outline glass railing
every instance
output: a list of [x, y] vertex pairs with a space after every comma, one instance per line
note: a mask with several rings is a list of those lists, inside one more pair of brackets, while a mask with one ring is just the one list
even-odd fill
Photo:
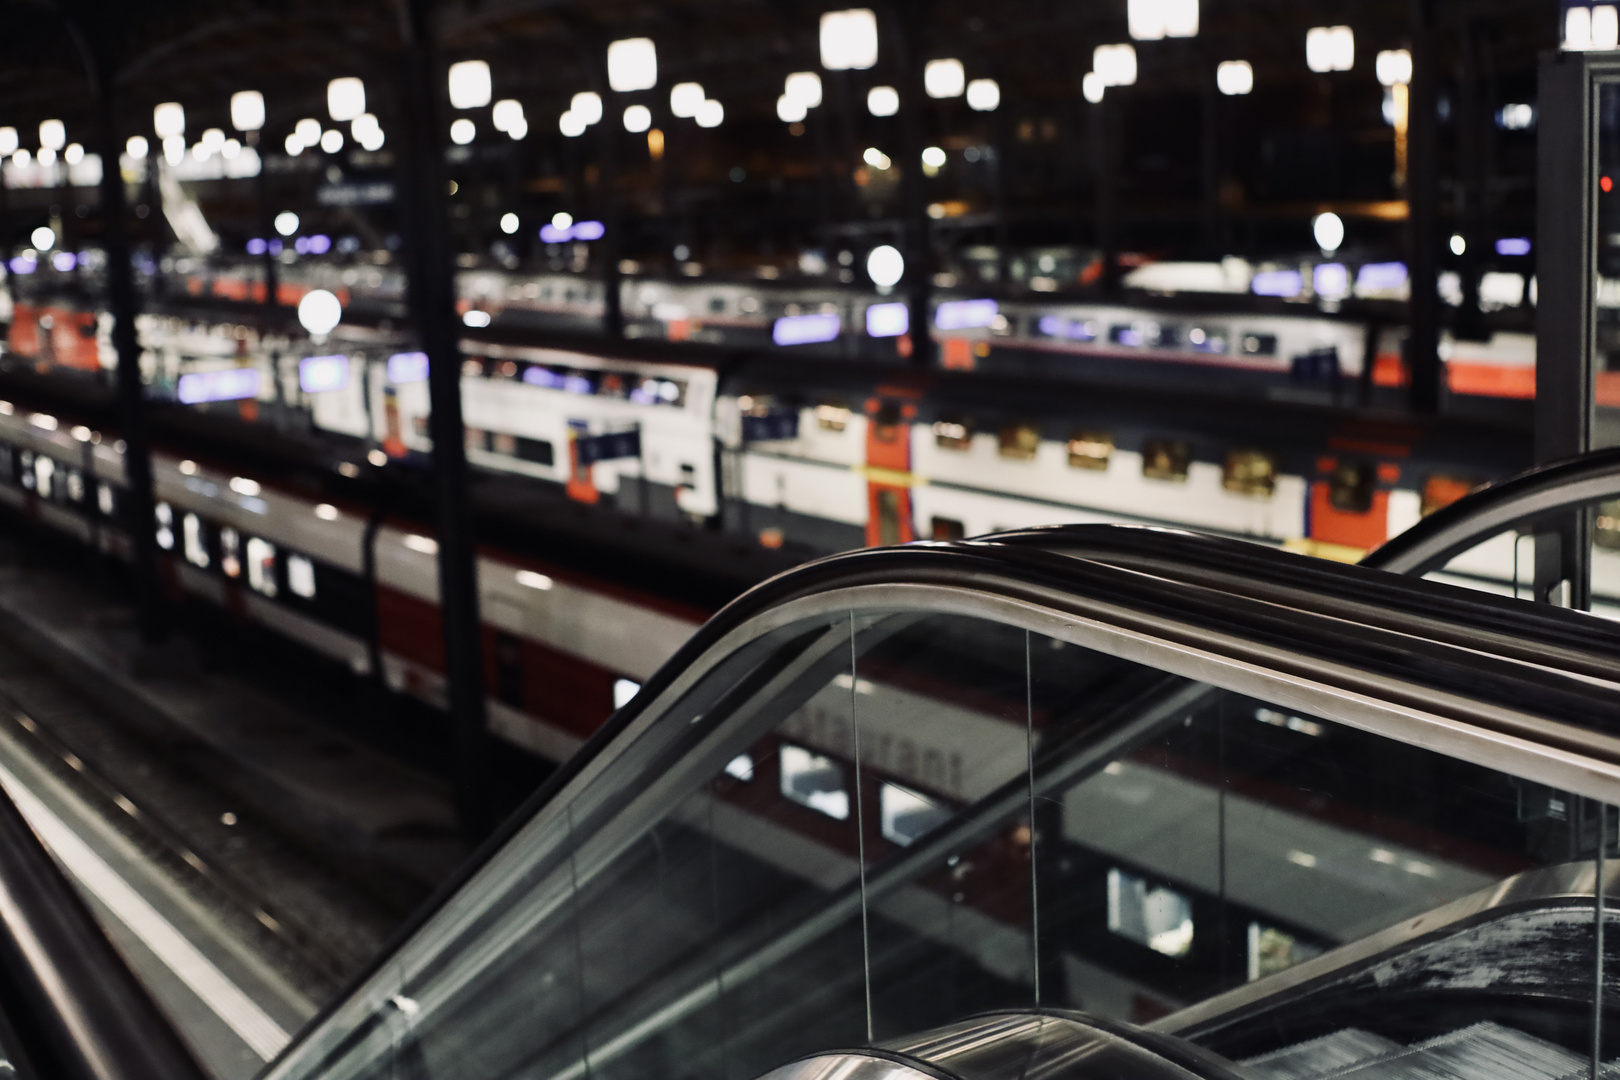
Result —
[[[1209, 1047], [1236, 1062], [1351, 1027], [1386, 1054], [1488, 1023], [1554, 1063], [1591, 1062], [1597, 976], [1592, 868], [1613, 846], [1620, 746], [1610, 729], [1620, 703], [1620, 628], [1583, 614], [1247, 547], [1241, 574], [1220, 568], [1231, 547], [1177, 534], [1089, 528], [1063, 554], [1061, 529], [1034, 543], [926, 545], [837, 556], [761, 586], [713, 621], [549, 787], [491, 857], [266, 1072], [267, 1077], [749, 1077], [834, 1047], [889, 1046], [986, 1010], [1079, 1010], [1123, 1030], [1252, 994], [1232, 1007], [1273, 1017]], [[1538, 873], [1588, 878], [1545, 903], [1543, 972], [1381, 938], [1457, 904]], [[1301, 1001], [1301, 973], [1331, 982], [1345, 954], [1381, 941], [1412, 1000], [1385, 1010], [1374, 992], [1356, 1013], [1303, 1009], [1316, 1020], [1277, 1019], [1270, 987]], [[1426, 985], [1446, 1002], [1426, 1012], [1414, 1005]]]

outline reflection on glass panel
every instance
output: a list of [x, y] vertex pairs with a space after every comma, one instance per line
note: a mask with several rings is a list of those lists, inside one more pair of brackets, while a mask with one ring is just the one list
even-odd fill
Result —
[[1194, 934], [1192, 904], [1187, 896], [1164, 885], [1153, 886], [1143, 877], [1113, 867], [1107, 873], [1107, 924], [1110, 931], [1166, 956], [1184, 957], [1191, 951]]
[[849, 818], [850, 802], [842, 770], [832, 759], [786, 743], [780, 747], [780, 790], [784, 796], [799, 804], [818, 811], [839, 822]]
[[[1282, 1047], [1356, 1044], [1349, 1065], [1385, 1054], [1496, 1051], [1541, 1063], [1512, 1076], [1560, 1080], [1540, 1067], [1580, 1062], [1592, 1043], [1592, 859], [1620, 825], [1585, 799], [1338, 723], [1301, 707], [1209, 686], [1020, 628], [961, 616], [902, 612], [809, 621], [756, 643], [750, 662], [705, 678], [518, 846], [522, 859], [499, 857], [471, 895], [429, 924], [448, 951], [400, 964], [374, 1022], [337, 1054], [367, 1065], [293, 1075], [386, 1076], [376, 1061], [404, 1062], [394, 1075], [630, 1080], [747, 1080], [808, 1052], [901, 1037], [991, 1009], [1068, 1008], [1144, 1023], [1229, 992], [1255, 994], [1248, 1020], [1211, 1025], [1194, 1037], [1268, 1080], [1304, 1080], [1330, 1071], [1283, 1066]], [[1620, 980], [1620, 924], [1609, 938], [1611, 980]], [[1492, 897], [1460, 915], [1443, 905], [1470, 896]], [[1355, 942], [1370, 952], [1349, 965], [1335, 949]], [[1615, 1018], [1605, 1057], [1620, 1056], [1620, 1017]], [[1275, 992], [1281, 974], [1301, 984]]]

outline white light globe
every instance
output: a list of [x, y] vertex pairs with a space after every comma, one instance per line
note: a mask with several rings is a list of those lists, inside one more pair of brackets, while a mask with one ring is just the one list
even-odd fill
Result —
[[51, 249], [56, 241], [56, 236], [53, 230], [45, 226], [41, 226], [32, 231], [30, 238], [32, 245], [37, 249], [43, 251]]
[[131, 159], [138, 161], [143, 160], [149, 155], [149, 141], [143, 136], [137, 135], [129, 138], [126, 143], [126, 152]]
[[1316, 216], [1313, 221], [1313, 234], [1318, 245], [1324, 252], [1332, 252], [1338, 250], [1345, 238], [1345, 229], [1341, 218], [1333, 212], [1325, 212]]
[[592, 91], [583, 91], [573, 95], [571, 99], [570, 110], [574, 115], [586, 125], [593, 125], [601, 120], [603, 113], [603, 103], [600, 95]]
[[476, 135], [476, 126], [472, 120], [465, 118], [461, 118], [454, 121], [450, 128], [450, 138], [456, 145], [466, 145], [471, 143]]
[[366, 95], [363, 81], [356, 77], [344, 77], [331, 80], [327, 89], [328, 111], [332, 120], [336, 122], [348, 122], [366, 112]]
[[508, 235], [515, 234], [519, 228], [520, 222], [517, 214], [509, 212], [502, 216], [500, 220], [500, 227], [503, 232]]
[[448, 71], [448, 90], [452, 106], [457, 109], [477, 108], [489, 104], [492, 96], [491, 72], [488, 63], [482, 60], [469, 60], [451, 64]]
[[786, 123], [794, 123], [803, 121], [807, 115], [807, 110], [803, 101], [789, 94], [785, 93], [779, 96], [777, 103], [777, 114], [780, 120]]
[[719, 101], [712, 99], [706, 99], [699, 108], [695, 118], [697, 125], [704, 128], [714, 128], [720, 126], [724, 118], [724, 107]]
[[559, 118], [559, 131], [566, 137], [578, 137], [585, 132], [587, 125], [584, 119], [571, 110], [566, 110]]
[[652, 115], [647, 106], [639, 104], [632, 104], [625, 109], [623, 115], [624, 128], [631, 133], [639, 133], [647, 131], [651, 127]]
[[232, 126], [240, 131], [250, 131], [262, 129], [266, 118], [265, 102], [262, 93], [256, 90], [246, 90], [234, 93], [230, 100], [230, 110]]
[[995, 79], [983, 78], [971, 81], [966, 88], [966, 102], [973, 111], [987, 112], [994, 111], [1000, 104], [1000, 88]]
[[886, 117], [895, 115], [899, 109], [899, 95], [895, 88], [887, 86], [878, 86], [870, 89], [868, 93], [867, 102], [869, 112], [875, 117]]
[[559, 211], [552, 216], [551, 223], [555, 229], [561, 230], [565, 230], [569, 228], [573, 225], [574, 220], [571, 214], [563, 211]]
[[704, 89], [700, 83], [692, 82], [682, 82], [672, 87], [670, 94], [670, 111], [673, 116], [687, 119], [694, 118], [706, 97]]
[[330, 333], [341, 321], [342, 307], [337, 297], [328, 290], [316, 289], [306, 294], [299, 303], [297, 311], [300, 324], [312, 335], [323, 336]]
[[299, 216], [291, 211], [284, 211], [277, 214], [273, 223], [276, 230], [281, 236], [290, 236], [297, 232], [300, 222]]
[[322, 150], [328, 153], [336, 153], [341, 150], [344, 144], [344, 138], [341, 132], [335, 129], [329, 129], [323, 133], [319, 144]]
[[877, 285], [884, 288], [892, 287], [900, 281], [904, 273], [905, 263], [902, 254], [892, 245], [882, 245], [872, 250], [868, 255], [866, 267], [869, 278]]

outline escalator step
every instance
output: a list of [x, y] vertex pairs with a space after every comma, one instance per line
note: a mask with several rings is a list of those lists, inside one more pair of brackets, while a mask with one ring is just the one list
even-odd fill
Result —
[[1403, 1049], [1401, 1044], [1375, 1034], [1354, 1028], [1347, 1028], [1336, 1032], [1248, 1059], [1241, 1063], [1269, 1080], [1304, 1080], [1340, 1070], [1357, 1063]]
[[1582, 1067], [1582, 1057], [1555, 1045], [1492, 1022], [1484, 1022], [1319, 1076], [1317, 1080], [1556, 1080]]

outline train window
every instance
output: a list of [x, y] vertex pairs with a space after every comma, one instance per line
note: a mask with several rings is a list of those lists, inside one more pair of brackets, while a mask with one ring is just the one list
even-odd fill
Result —
[[1164, 439], [1146, 441], [1142, 454], [1143, 476], [1147, 478], [1180, 482], [1187, 480], [1191, 456], [1190, 445], [1184, 441]]
[[1212, 327], [1192, 327], [1187, 334], [1187, 341], [1194, 351], [1203, 353], [1222, 354], [1228, 352], [1228, 338], [1225, 330]]
[[1068, 442], [1068, 460], [1071, 467], [1104, 472], [1108, 467], [1114, 447], [1113, 435], [1105, 432], [1081, 431], [1072, 434]]
[[464, 430], [465, 445], [468, 450], [490, 450], [490, 442], [489, 433], [482, 429], [468, 426]]
[[64, 486], [67, 499], [74, 504], [80, 504], [84, 501], [85, 491], [84, 477], [82, 471], [78, 469], [67, 469]]
[[966, 530], [964, 523], [958, 520], [937, 516], [931, 518], [930, 529], [930, 538], [935, 541], [948, 541], [964, 539]]
[[1601, 503], [1595, 516], [1594, 529], [1594, 543], [1598, 546], [1611, 550], [1620, 550], [1620, 501]]
[[1193, 943], [1194, 927], [1191, 901], [1186, 895], [1164, 886], [1150, 886], [1145, 878], [1118, 868], [1111, 868], [1107, 880], [1107, 924], [1110, 931], [1167, 956], [1180, 958], [1189, 955]]
[[294, 554], [288, 556], [286, 563], [288, 588], [294, 594], [305, 599], [313, 599], [316, 594], [316, 574], [313, 562], [305, 556]]
[[34, 465], [34, 471], [36, 483], [36, 490], [41, 498], [50, 498], [54, 497], [53, 484], [56, 465], [54, 459], [44, 455], [36, 455]]
[[1268, 498], [1273, 495], [1276, 483], [1277, 467], [1276, 458], [1262, 450], [1230, 450], [1225, 461], [1222, 483], [1224, 489], [1243, 495]]
[[98, 492], [98, 507], [102, 515], [110, 518], [115, 514], [116, 506], [114, 487], [106, 483], [97, 484]]
[[174, 549], [175, 537], [173, 530], [174, 519], [172, 507], [164, 501], [155, 503], [154, 512], [156, 526], [155, 539], [160, 549], [167, 551]]
[[1277, 354], [1278, 340], [1275, 334], [1249, 333], [1243, 336], [1240, 343], [1242, 354], [1252, 356], [1273, 356]]
[[35, 455], [30, 451], [23, 451], [19, 457], [20, 466], [19, 475], [22, 486], [27, 490], [32, 491], [36, 489], [36, 478], [34, 472]]
[[1300, 940], [1294, 935], [1274, 927], [1251, 921], [1248, 928], [1248, 980], [1252, 981], [1288, 968], [1321, 954], [1324, 949]]
[[495, 634], [495, 695], [499, 701], [514, 708], [523, 708], [523, 648], [521, 640], [509, 633], [498, 630]]
[[821, 405], [815, 409], [817, 424], [822, 430], [841, 432], [846, 429], [851, 414], [848, 408], [831, 405]]
[[783, 743], [780, 748], [780, 791], [785, 798], [840, 821], [849, 819], [850, 801], [841, 766], [831, 759], [794, 745]]
[[239, 577], [241, 573], [240, 546], [240, 535], [235, 528], [225, 527], [220, 530], [221, 569], [226, 576], [234, 579]]
[[879, 541], [880, 545], [893, 545], [901, 542], [900, 500], [898, 492], [892, 488], [882, 487], [876, 493]]
[[1373, 498], [1375, 473], [1371, 464], [1361, 461], [1345, 461], [1337, 464], [1331, 473], [1329, 492], [1331, 506], [1338, 510], [1355, 513], [1366, 513], [1371, 509]]
[[0, 478], [8, 482], [14, 482], [15, 478], [14, 452], [11, 446], [0, 443]]
[[716, 296], [718, 297], [711, 297], [708, 302], [708, 309], [711, 314], [723, 314], [726, 309], [725, 298]]
[[1426, 480], [1422, 490], [1421, 501], [1421, 515], [1425, 517], [1467, 495], [1476, 485], [1468, 480], [1447, 474], [1433, 474]]
[[972, 442], [972, 428], [963, 420], [946, 419], [936, 422], [933, 426], [937, 446], [944, 449], [963, 451], [970, 449]]
[[1145, 339], [1141, 324], [1133, 323], [1129, 324], [1115, 324], [1109, 328], [1109, 341], [1115, 344], [1130, 347], [1141, 347], [1147, 343]]
[[679, 487], [689, 490], [694, 490], [696, 486], [696, 467], [689, 463], [681, 463], [679, 467]]
[[248, 540], [246, 547], [247, 556], [246, 565], [248, 580], [250, 587], [263, 595], [273, 598], [279, 593], [275, 569], [276, 565], [276, 549], [273, 544], [258, 537], [253, 537]]
[[1024, 424], [1011, 424], [1005, 426], [999, 431], [998, 446], [1000, 456], [1020, 460], [1033, 460], [1036, 456], [1040, 442], [1040, 432], [1035, 426]]
[[952, 815], [950, 809], [925, 796], [891, 783], [883, 782], [879, 789], [881, 831], [884, 838], [899, 846], [906, 847], [948, 821]]
[[186, 560], [195, 566], [206, 570], [211, 564], [204, 525], [200, 518], [194, 513], [187, 513], [182, 520], [183, 554]]
[[508, 434], [491, 432], [489, 438], [489, 449], [495, 453], [510, 456], [515, 456], [515, 436]]
[[416, 415], [411, 418], [413, 428], [415, 435], [419, 438], [425, 438], [429, 437], [429, 424], [428, 417], [424, 415]]

